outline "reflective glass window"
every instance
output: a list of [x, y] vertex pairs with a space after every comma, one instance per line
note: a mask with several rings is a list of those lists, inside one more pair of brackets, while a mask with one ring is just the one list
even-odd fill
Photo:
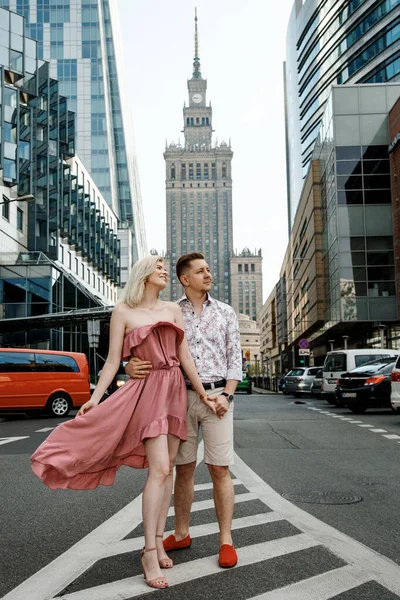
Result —
[[336, 160], [357, 160], [361, 158], [361, 146], [336, 146]]
[[361, 161], [337, 161], [336, 166], [336, 170], [338, 175], [352, 174], [356, 175], [357, 174], [361, 174]]
[[363, 192], [360, 190], [349, 190], [345, 191], [337, 191], [338, 204], [363, 204]]
[[390, 175], [365, 175], [363, 179], [364, 179], [364, 189], [390, 189]]
[[0, 352], [0, 372], [4, 373], [25, 372], [31, 372], [35, 371], [35, 367], [34, 354], [27, 352]]
[[36, 359], [37, 371], [42, 372], [79, 372], [78, 366], [76, 362], [72, 357], [59, 355], [55, 354], [36, 354], [35, 357]]
[[22, 53], [11, 50], [10, 53], [10, 69], [11, 71], [15, 71], [21, 73], [23, 72], [23, 57]]
[[364, 200], [366, 204], [391, 204], [391, 192], [390, 188], [385, 190], [364, 190]]

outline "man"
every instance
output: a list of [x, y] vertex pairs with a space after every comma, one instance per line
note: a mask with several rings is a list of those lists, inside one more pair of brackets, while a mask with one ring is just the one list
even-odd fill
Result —
[[[189, 531], [190, 513], [194, 495], [194, 472], [196, 467], [199, 425], [201, 426], [204, 443], [204, 461], [207, 465], [213, 482], [214, 499], [220, 534], [219, 563], [221, 567], [233, 567], [238, 561], [231, 534], [234, 503], [234, 490], [228, 467], [233, 463], [233, 395], [242, 376], [242, 363], [239, 326], [234, 310], [229, 306], [212, 298], [209, 293], [212, 283], [210, 268], [201, 253], [195, 252], [179, 258], [176, 267], [177, 276], [186, 293], [178, 302], [183, 312], [187, 342], [206, 391], [215, 401], [216, 414], [203, 404], [188, 382], [188, 410], [187, 414], [188, 432], [187, 441], [181, 443], [176, 462], [176, 475], [174, 493], [175, 517], [175, 535], [168, 536], [164, 541], [164, 549], [168, 551], [190, 547], [191, 541]], [[125, 369], [132, 378], [144, 378], [149, 372], [152, 364], [133, 357]]]

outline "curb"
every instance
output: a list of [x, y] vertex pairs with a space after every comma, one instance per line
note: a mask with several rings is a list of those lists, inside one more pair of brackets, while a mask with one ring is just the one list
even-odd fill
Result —
[[261, 395], [278, 395], [278, 392], [271, 391], [256, 387], [253, 386], [253, 391]]

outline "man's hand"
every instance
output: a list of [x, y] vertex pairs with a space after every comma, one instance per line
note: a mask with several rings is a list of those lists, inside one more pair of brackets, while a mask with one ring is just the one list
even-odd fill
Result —
[[152, 368], [152, 363], [149, 361], [144, 361], [137, 357], [132, 357], [128, 363], [125, 367], [125, 371], [127, 375], [131, 378], [136, 379], [144, 379], [150, 372]]
[[214, 398], [216, 413], [217, 416], [221, 419], [229, 409], [230, 404], [226, 396], [220, 395]]

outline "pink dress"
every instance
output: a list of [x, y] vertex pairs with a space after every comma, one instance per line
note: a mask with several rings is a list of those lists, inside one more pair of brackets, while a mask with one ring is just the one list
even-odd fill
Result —
[[131, 379], [103, 402], [86, 413], [57, 427], [39, 447], [31, 457], [33, 472], [50, 488], [93, 489], [100, 485], [113, 485], [118, 467], [125, 465], [136, 468], [147, 468], [147, 461], [143, 441], [164, 434], [172, 434], [185, 441], [187, 437], [186, 412], [187, 404], [186, 386], [179, 365], [179, 347], [185, 334], [181, 328], [169, 322], [159, 322], [137, 328], [126, 335], [123, 347], [123, 360], [128, 360], [132, 353], [144, 360], [150, 360], [153, 367], [146, 379]]

